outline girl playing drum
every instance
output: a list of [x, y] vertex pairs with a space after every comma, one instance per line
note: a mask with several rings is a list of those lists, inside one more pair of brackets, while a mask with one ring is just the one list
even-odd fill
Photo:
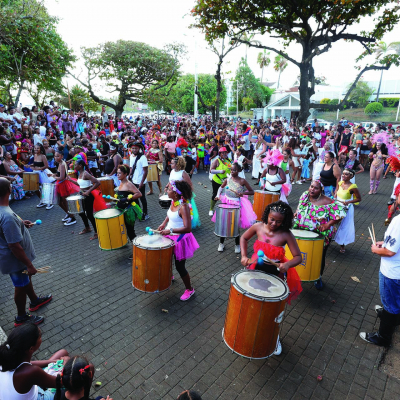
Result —
[[191, 284], [190, 277], [185, 267], [186, 259], [193, 257], [194, 252], [200, 247], [192, 233], [190, 205], [190, 200], [192, 196], [192, 190], [190, 185], [184, 181], [171, 181], [169, 184], [167, 194], [172, 201], [166, 217], [162, 224], [158, 228], [162, 235], [167, 237], [175, 242], [174, 250], [175, 262], [175, 266], [185, 285], [186, 289], [180, 300], [185, 301], [189, 300], [195, 292]]

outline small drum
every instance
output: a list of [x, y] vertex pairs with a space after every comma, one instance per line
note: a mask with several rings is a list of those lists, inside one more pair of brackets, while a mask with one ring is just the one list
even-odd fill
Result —
[[68, 170], [67, 174], [69, 174], [67, 175], [74, 179], [77, 179], [77, 172], [76, 174], [75, 170]]
[[134, 288], [140, 291], [148, 293], [155, 293], [163, 291], [169, 288], [171, 284], [172, 272], [172, 263], [174, 246], [175, 244], [173, 240], [164, 237], [160, 235], [149, 235], [145, 234], [135, 238], [133, 242], [132, 284]]
[[159, 203], [161, 207], [161, 208], [165, 209], [169, 209], [172, 201], [168, 196], [169, 195], [161, 195], [163, 196], [159, 197]]
[[277, 201], [280, 199], [280, 193], [258, 190], [254, 192], [254, 200], [253, 209], [255, 213], [257, 216], [257, 220], [260, 221], [265, 210], [265, 209], [268, 205]]
[[148, 170], [147, 181], [150, 182], [154, 182], [158, 181], [158, 175], [159, 177], [157, 164], [148, 164]]
[[[100, 183], [100, 189], [103, 195], [107, 196], [109, 195], [112, 197], [114, 197], [114, 180], [110, 177], [100, 177], [102, 178], [97, 178]], [[106, 202], [111, 202], [112, 200], [105, 199]]]
[[125, 224], [123, 211], [114, 208], [112, 209], [106, 209], [95, 213], [94, 216], [98, 233], [99, 247], [103, 250], [114, 250], [123, 247], [127, 244], [127, 234]]
[[270, 357], [274, 352], [276, 348], [280, 325], [283, 318], [284, 310], [289, 293], [289, 289], [285, 282], [278, 277], [257, 270], [241, 270], [231, 277], [231, 285], [223, 333], [223, 338], [227, 346], [236, 353], [245, 357], [253, 359], [261, 359]]
[[214, 232], [216, 236], [227, 238], [238, 237], [240, 234], [239, 230], [240, 214], [240, 206], [231, 205], [227, 204], [218, 204], [216, 208], [216, 217], [215, 228]]
[[23, 190], [26, 191], [35, 191], [39, 190], [39, 174], [36, 172], [23, 172]]
[[56, 184], [50, 183], [43, 183], [42, 188], [41, 198], [41, 202], [45, 204], [58, 205], [59, 203], [59, 194], [57, 193]]
[[[320, 278], [321, 264], [323, 255], [324, 239], [322, 236], [315, 232], [297, 229], [292, 229], [291, 231], [295, 237], [301, 252], [302, 258], [302, 263], [296, 267], [296, 270], [301, 280], [301, 281], [308, 282], [316, 281]], [[288, 259], [292, 259], [293, 257], [287, 245], [285, 248], [285, 255]]]
[[73, 214], [79, 214], [84, 212], [85, 211], [84, 202], [85, 197], [81, 195], [77, 194], [76, 194], [66, 198], [68, 206], [68, 213]]

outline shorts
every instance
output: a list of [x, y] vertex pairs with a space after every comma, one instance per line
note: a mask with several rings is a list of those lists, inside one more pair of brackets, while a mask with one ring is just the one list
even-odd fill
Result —
[[38, 393], [37, 400], [53, 400], [55, 396], [55, 393], [54, 393], [49, 390], [44, 390], [40, 387], [38, 387]]
[[370, 153], [370, 150], [360, 150], [360, 154], [367, 155]]
[[400, 314], [400, 280], [392, 279], [388, 278], [379, 271], [379, 288], [381, 300], [383, 306], [385, 310], [392, 314]]
[[14, 287], [23, 287], [27, 286], [30, 282], [30, 278], [28, 274], [24, 274], [22, 269], [21, 271], [15, 272], [13, 272], [9, 274], [13, 283]]

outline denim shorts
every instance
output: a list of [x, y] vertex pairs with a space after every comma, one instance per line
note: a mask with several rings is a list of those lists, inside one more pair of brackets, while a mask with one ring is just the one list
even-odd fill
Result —
[[38, 387], [38, 395], [37, 400], [53, 400], [55, 395], [55, 394], [48, 390], [44, 391], [42, 388]]
[[379, 288], [381, 300], [383, 306], [385, 310], [392, 314], [400, 314], [400, 280], [392, 279], [388, 278], [379, 271]]
[[28, 274], [24, 274], [22, 269], [21, 271], [15, 272], [9, 274], [13, 283], [14, 287], [23, 287], [27, 286], [30, 282], [30, 278]]

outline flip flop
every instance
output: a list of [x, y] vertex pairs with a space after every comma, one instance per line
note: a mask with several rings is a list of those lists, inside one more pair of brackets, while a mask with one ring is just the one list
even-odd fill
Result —
[[147, 195], [152, 195], [155, 193], [153, 192], [147, 192], [146, 195], [149, 196]]
[[98, 239], [98, 235], [96, 233], [94, 236], [89, 239], [90, 240], [92, 240], [90, 241], [94, 240]]
[[79, 235], [80, 235], [88, 233], [92, 231], [89, 227], [89, 229], [84, 228], [80, 233], [79, 231]]

